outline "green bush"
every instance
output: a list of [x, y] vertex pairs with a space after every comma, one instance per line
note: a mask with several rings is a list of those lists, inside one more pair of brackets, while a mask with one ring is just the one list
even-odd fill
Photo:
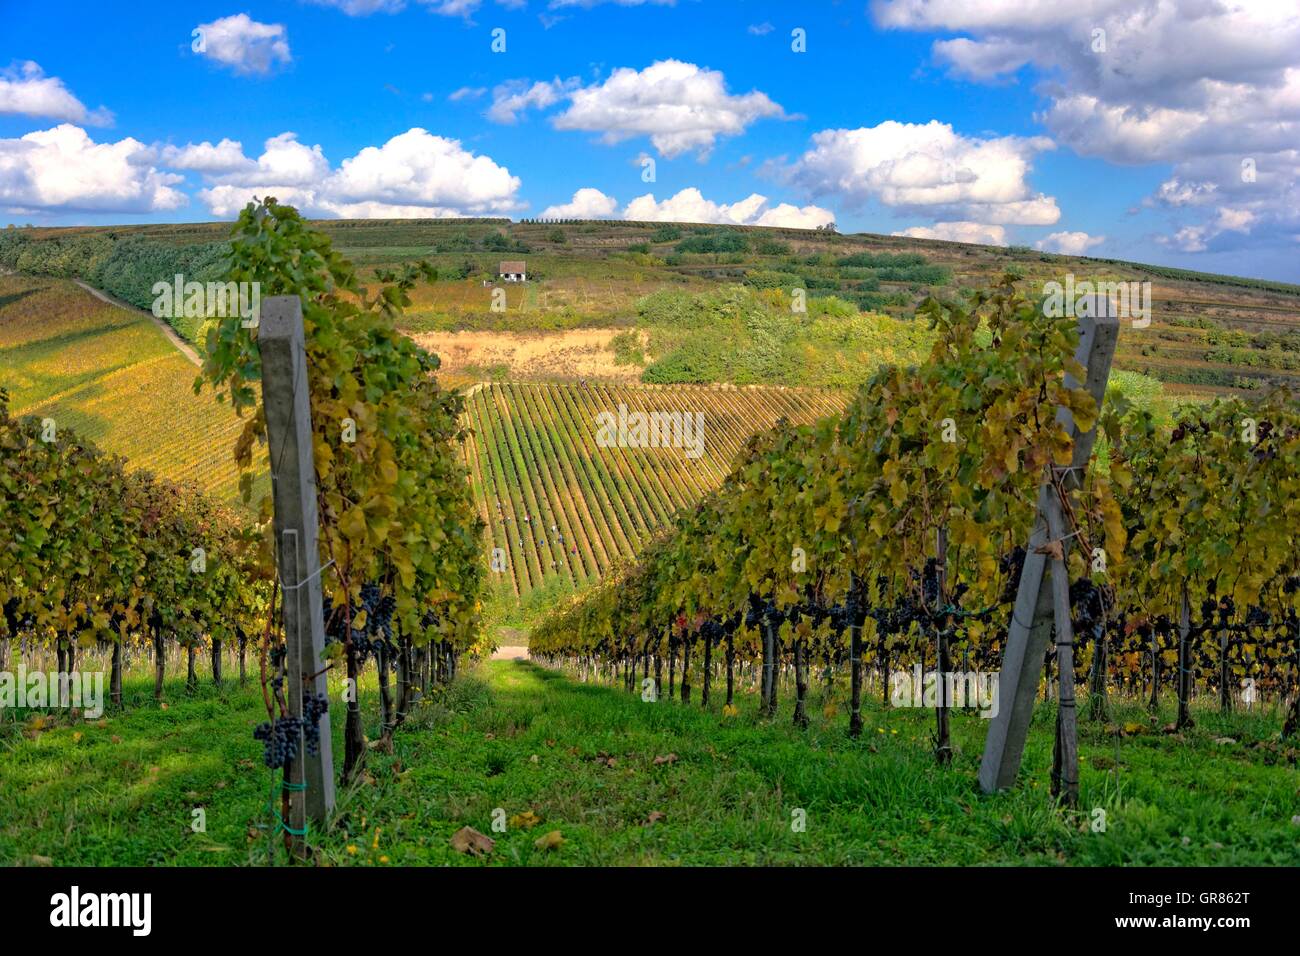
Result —
[[617, 365], [635, 365], [642, 366], [646, 363], [641, 337], [635, 329], [620, 332], [614, 336], [610, 343]]
[[755, 252], [761, 255], [782, 256], [790, 255], [790, 246], [786, 243], [770, 237], [763, 236], [756, 239], [754, 246]]
[[755, 288], [762, 289], [780, 288], [788, 290], [802, 286], [802, 280], [800, 276], [792, 273], [766, 270], [752, 270], [746, 273], [746, 282]]
[[905, 268], [927, 264], [924, 256], [918, 253], [901, 253], [897, 254], [860, 252], [835, 260], [835, 265], [842, 267], [895, 268]]
[[740, 232], [726, 231], [714, 234], [702, 234], [684, 238], [676, 247], [676, 253], [742, 253], [748, 251], [749, 243]]

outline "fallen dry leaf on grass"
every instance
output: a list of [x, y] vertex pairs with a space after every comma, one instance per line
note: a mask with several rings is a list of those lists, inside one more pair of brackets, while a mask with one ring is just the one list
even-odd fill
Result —
[[491, 838], [468, 826], [464, 826], [453, 835], [450, 841], [452, 848], [461, 853], [467, 853], [477, 856], [485, 855], [494, 849], [495, 841]]
[[535, 826], [541, 822], [541, 818], [536, 815], [531, 809], [522, 813], [511, 816], [508, 821], [509, 826], [525, 829], [529, 829]]
[[538, 850], [547, 851], [556, 849], [565, 842], [560, 830], [553, 830], [535, 840], [534, 845]]

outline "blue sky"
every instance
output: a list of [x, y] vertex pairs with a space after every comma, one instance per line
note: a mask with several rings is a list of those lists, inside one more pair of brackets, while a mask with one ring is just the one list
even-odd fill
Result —
[[[352, 0], [175, 4], [142, 0], [128, 6], [100, 3], [8, 3], [0, 59], [0, 222], [59, 224], [229, 219], [250, 195], [273, 193], [315, 215], [569, 215], [802, 225], [1012, 244], [1300, 281], [1300, 13], [1295, 2], [1076, 0], [880, 0], [876, 3], [587, 0]], [[491, 49], [497, 28], [505, 30], [505, 52]], [[796, 28], [807, 37], [803, 53], [791, 49]], [[654, 182], [642, 179], [645, 158], [654, 160]], [[191, 49], [194, 29], [203, 30], [204, 50]]]

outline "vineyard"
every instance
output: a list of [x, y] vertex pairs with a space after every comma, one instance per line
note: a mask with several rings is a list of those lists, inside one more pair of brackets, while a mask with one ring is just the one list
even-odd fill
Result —
[[[155, 667], [154, 701], [162, 707], [168, 651], [182, 649], [187, 656], [187, 693], [197, 689], [196, 656], [210, 655], [212, 684], [223, 685], [222, 663], [233, 644], [238, 648], [240, 686], [247, 680], [245, 652], [253, 643], [267, 719], [254, 730], [267, 769], [283, 773], [276, 831], [293, 857], [305, 854], [304, 826], [292, 826], [291, 803], [301, 807], [304, 767], [330, 767], [320, 745], [329, 707], [323, 672], [301, 675], [288, 606], [307, 584], [329, 643], [319, 649], [345, 685], [343, 782], [354, 780], [366, 756], [357, 684], [366, 663], [374, 660], [379, 674], [383, 736], [389, 740], [417, 698], [454, 676], [457, 659], [477, 641], [480, 523], [474, 515], [459, 451], [461, 400], [436, 383], [437, 360], [396, 331], [393, 321], [420, 273], [409, 269], [371, 294], [324, 238], [306, 229], [293, 209], [269, 202], [244, 210], [232, 241], [231, 276], [297, 303], [304, 373], [293, 383], [309, 406], [312, 504], [312, 543], [320, 537], [321, 571], [301, 581], [291, 578], [303, 560], [300, 548], [286, 570], [279, 500], [264, 492], [253, 500], [264, 449], [285, 412], [262, 401], [263, 342], [238, 316], [208, 323], [204, 364], [193, 392], [217, 393], [239, 428], [221, 444], [238, 467], [241, 495], [258, 519], [224, 509], [193, 489], [159, 479], [101, 451], [73, 429], [44, 419], [10, 415], [7, 393], [0, 391], [0, 483], [6, 507], [0, 538], [1, 666], [15, 641], [23, 654], [55, 652], [59, 681], [51, 706], [84, 707], [82, 683], [72, 680], [79, 651], [110, 655], [110, 700], [121, 709], [124, 658], [146, 653]], [[55, 396], [62, 374], [74, 385], [79, 366], [40, 361], [40, 338], [29, 357], [26, 389]], [[271, 469], [278, 489], [290, 485], [282, 447]], [[320, 823], [330, 807], [315, 792], [306, 797]], [[41, 331], [58, 336], [59, 325], [42, 315]], [[70, 307], [71, 335], [85, 334]], [[396, 701], [389, 692], [391, 672], [398, 673]], [[163, 342], [164, 357], [185, 362]], [[122, 319], [128, 333], [140, 324]]]
[[9, 389], [12, 414], [54, 419], [56, 429], [70, 429], [108, 453], [125, 457], [132, 465], [172, 481], [193, 483], [220, 502], [239, 505], [239, 475], [231, 450], [240, 424], [208, 394], [196, 396], [192, 387], [197, 370], [165, 338], [147, 316], [103, 304], [68, 281], [0, 275], [0, 381]]
[[[197, 372], [144, 317], [95, 301], [62, 278], [0, 278], [0, 357], [9, 393], [0, 393], [0, 665], [59, 674], [52, 699], [0, 712], [0, 857], [7, 862], [438, 864], [1209, 862], [1294, 863], [1300, 693], [1300, 407], [1284, 387], [1171, 406], [1129, 372], [1111, 374], [1109, 392], [1089, 392], [1076, 319], [1050, 318], [1016, 274], [977, 292], [927, 299], [910, 318], [877, 322], [824, 300], [814, 318], [886, 330], [866, 347], [857, 389], [594, 382], [453, 382], [412, 336], [407, 311], [440, 279], [428, 261], [381, 264], [364, 280], [324, 233], [270, 200], [241, 214], [222, 264], [232, 282], [259, 282], [264, 301], [293, 304], [302, 374], [272, 363], [274, 337], [235, 319], [204, 322]], [[1036, 565], [1067, 614], [1065, 626], [1023, 621], [1047, 649], [1032, 661], [1022, 771], [1007, 794], [976, 798], [977, 753], [1012, 700], [997, 697], [1025, 579]], [[783, 309], [782, 290], [724, 290], [695, 299], [655, 292], [642, 307], [707, 333], [709, 308], [765, 318]], [[484, 599], [547, 604], [527, 640], [533, 663], [491, 661]], [[297, 464], [309, 468], [318, 544], [305, 573], [282, 507]], [[77, 672], [107, 671], [107, 707], [90, 721]], [[302, 668], [302, 607], [321, 625], [320, 669]], [[309, 808], [335, 749], [341, 756], [337, 806]], [[285, 412], [284, 386], [300, 389], [306, 418]], [[211, 831], [188, 830], [190, 813], [207, 808]], [[1111, 814], [1112, 832], [1088, 829], [1098, 810]], [[287, 462], [286, 421], [302, 430]], [[1225, 792], [1249, 807], [1228, 815]]]
[[[752, 435], [784, 419], [795, 424], [805, 424], [838, 410], [844, 399], [832, 391], [770, 388], [663, 387], [515, 383], [475, 385], [466, 390], [466, 424], [470, 432], [465, 446], [476, 502], [486, 524], [489, 549], [499, 549], [503, 559], [493, 571], [511, 594], [523, 595], [553, 579], [575, 588], [596, 580], [621, 561], [635, 556], [661, 525], [722, 483], [734, 455]], [[621, 406], [631, 414], [665, 413], [701, 417], [700, 454], [684, 447], [602, 446], [598, 440], [601, 414], [617, 415]]]
[[[882, 368], [867, 381], [840, 417], [756, 435], [722, 485], [647, 547], [639, 561], [563, 607], [532, 635], [533, 656], [582, 676], [616, 673], [628, 691], [663, 687], [686, 703], [698, 681], [701, 705], [725, 691], [724, 715], [735, 707], [737, 666], [758, 674], [761, 713], [776, 715], [784, 674], [793, 678], [793, 724], [806, 727], [809, 684], [817, 673], [832, 703], [846, 689], [849, 735], [860, 735], [864, 670], [876, 672], [883, 705], [921, 698], [936, 713], [932, 747], [940, 765], [952, 761], [951, 712], [993, 707], [978, 676], [996, 674], [1008, 649], [1007, 629], [1029, 559], [1051, 562], [1050, 577], [1070, 629], [1058, 620], [1046, 667], [1057, 672], [1058, 725], [1052, 791], [1067, 805], [1078, 805], [1080, 781], [1065, 748], [1073, 748], [1075, 686], [1087, 685], [1086, 716], [1105, 722], [1111, 695], [1145, 696], [1157, 714], [1163, 692], [1177, 698], [1177, 717], [1165, 730], [1180, 735], [1193, 726], [1192, 698], [1212, 694], [1223, 713], [1267, 699], [1291, 701], [1282, 737], [1300, 735], [1300, 554], [1294, 546], [1300, 467], [1300, 409], [1286, 390], [1189, 409], [1169, 428], [1113, 392], [1102, 407], [1078, 384], [1086, 375], [1074, 354], [1079, 334], [1071, 320], [1051, 320], [1019, 294], [1011, 278], [969, 307], [932, 301], [922, 309], [939, 333], [930, 361], [916, 369]], [[1069, 424], [1085, 434], [1099, 428], [1107, 443], [1105, 464], [1079, 476]], [[929, 690], [907, 685], [913, 669]]]

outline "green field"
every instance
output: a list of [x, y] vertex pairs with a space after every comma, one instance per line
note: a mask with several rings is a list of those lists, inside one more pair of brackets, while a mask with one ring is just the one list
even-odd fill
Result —
[[[1078, 813], [1059, 813], [1047, 793], [1054, 708], [1037, 708], [1018, 789], [1003, 795], [981, 796], [974, 779], [986, 723], [976, 715], [954, 714], [956, 758], [948, 768], [936, 766], [929, 746], [933, 715], [925, 710], [865, 708], [866, 731], [857, 742], [846, 738], [844, 711], [828, 718], [816, 689], [808, 731], [790, 726], [789, 693], [776, 720], [758, 719], [754, 694], [742, 680], [737, 717], [665, 699], [652, 704], [612, 687], [581, 683], [529, 663], [494, 661], [471, 670], [423, 706], [397, 736], [393, 754], [371, 749], [362, 779], [342, 793], [332, 827], [315, 836], [321, 863], [332, 865], [707, 865], [834, 864], [899, 865], [1300, 865], [1294, 750], [1277, 745], [1278, 716], [1196, 710], [1197, 728], [1175, 737], [1154, 730], [1141, 706], [1120, 703], [1115, 720], [1135, 723], [1133, 734], [1083, 721], [1081, 728], [1082, 797]], [[167, 710], [151, 702], [151, 683], [138, 676], [127, 681], [128, 709], [97, 722], [57, 720], [42, 729], [11, 711], [0, 722], [0, 864], [243, 865], [285, 859], [269, 842], [266, 806], [271, 779], [250, 730], [264, 715], [254, 682], [241, 691], [228, 677], [224, 692], [205, 684], [187, 698], [180, 673], [167, 685]], [[451, 836], [465, 825], [496, 839], [491, 854], [476, 858], [451, 849]], [[361, 695], [363, 714], [375, 715], [373, 676]], [[557, 830], [564, 842], [552, 850], [537, 849], [535, 840]], [[517, 820], [502, 834], [491, 829], [496, 809]], [[194, 809], [204, 809], [206, 833], [193, 832]], [[800, 810], [807, 828], [791, 828]]]

